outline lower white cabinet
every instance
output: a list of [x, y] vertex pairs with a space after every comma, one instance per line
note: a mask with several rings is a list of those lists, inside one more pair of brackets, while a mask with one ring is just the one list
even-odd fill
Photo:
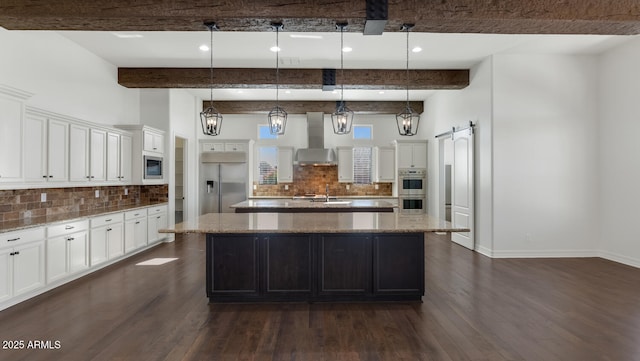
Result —
[[166, 228], [168, 224], [167, 221], [167, 205], [163, 206], [153, 207], [148, 208], [148, 244], [152, 244], [158, 242], [167, 236], [164, 234], [158, 233], [158, 229]]
[[89, 221], [85, 221], [71, 222], [47, 227], [47, 246], [46, 250], [47, 260], [47, 283], [61, 279], [89, 268], [89, 248], [88, 225]]
[[91, 266], [99, 264], [123, 255], [124, 251], [123, 213], [118, 213], [105, 216], [95, 217], [91, 219], [91, 232], [90, 236], [91, 244]]
[[147, 245], [147, 210], [145, 209], [136, 210], [125, 212], [124, 244], [124, 249], [125, 253], [128, 253], [143, 247]]
[[0, 303], [13, 297], [45, 286], [45, 231], [43, 227], [20, 232], [3, 233], [0, 238]]

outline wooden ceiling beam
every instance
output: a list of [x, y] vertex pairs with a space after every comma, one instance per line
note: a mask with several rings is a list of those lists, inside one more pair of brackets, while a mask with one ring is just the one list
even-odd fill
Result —
[[[118, 84], [130, 88], [207, 88], [211, 86], [209, 68], [118, 68]], [[340, 72], [336, 72], [336, 84], [344, 84], [345, 89], [374, 89], [399, 90], [406, 89], [406, 70], [374, 69], [344, 69], [344, 82]], [[276, 84], [275, 69], [261, 68], [215, 68], [213, 82], [213, 88], [243, 88], [264, 89], [275, 88]], [[469, 85], [469, 70], [409, 70], [409, 77], [410, 89], [419, 90], [463, 89]], [[281, 89], [321, 89], [323, 84], [322, 75], [322, 69], [294, 69], [288, 68], [279, 70], [279, 82]]]
[[[270, 23], [275, 20], [284, 22], [286, 31], [303, 32], [333, 32], [337, 21], [350, 23], [347, 32], [363, 32], [366, 16], [366, 1], [338, 0], [311, 0], [303, 1], [281, 0], [253, 0], [212, 2], [208, 0], [169, 0], [158, 2], [149, 1], [111, 0], [94, 1], [78, 0], [3, 0], [0, 4], [0, 26], [10, 30], [81, 30], [104, 31], [204, 31], [204, 21], [215, 21], [222, 31], [266, 31], [271, 29]], [[388, 19], [384, 31], [400, 31], [401, 23], [415, 23], [414, 32], [468, 33], [541, 34], [595, 34], [628, 35], [640, 33], [640, 7], [637, 0], [563, 0], [504, 0], [496, 1], [474, 0], [421, 1], [409, 0], [390, 0], [388, 6]]]
[[[214, 101], [212, 105], [222, 114], [267, 114], [275, 105], [275, 101]], [[349, 109], [359, 114], [395, 114], [403, 111], [406, 105], [406, 101], [346, 101], [345, 103]], [[289, 114], [304, 114], [307, 112], [322, 112], [326, 114], [334, 113], [336, 106], [336, 101], [280, 101], [279, 104]], [[409, 104], [415, 112], [422, 113], [424, 108], [424, 103], [421, 101], [413, 101]], [[203, 101], [203, 110], [210, 106], [211, 101]]]

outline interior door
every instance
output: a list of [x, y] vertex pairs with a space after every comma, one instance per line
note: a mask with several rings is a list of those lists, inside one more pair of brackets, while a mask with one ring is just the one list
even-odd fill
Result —
[[473, 250], [475, 241], [474, 222], [474, 155], [473, 126], [453, 133], [452, 185], [451, 193], [452, 201], [451, 221], [454, 227], [462, 227], [471, 229], [471, 232], [456, 232], [451, 235], [452, 241]]

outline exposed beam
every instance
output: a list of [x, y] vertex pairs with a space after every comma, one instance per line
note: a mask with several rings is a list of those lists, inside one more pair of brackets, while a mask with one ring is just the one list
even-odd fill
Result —
[[[187, 0], [144, 1], [116, 0], [89, 1], [83, 0], [3, 0], [0, 4], [0, 26], [8, 29], [35, 30], [85, 30], [120, 31], [128, 30], [185, 31], [204, 31], [203, 21], [214, 20], [222, 31], [264, 31], [270, 29], [270, 23], [275, 20], [282, 21], [288, 31], [302, 32], [335, 31], [335, 22], [348, 21], [350, 32], [363, 32], [366, 18], [366, 1], [340, 0], [242, 0], [235, 1]], [[529, 0], [502, 0], [496, 1], [474, 0], [421, 1], [411, 0], [390, 0], [388, 6], [388, 20], [384, 31], [400, 31], [401, 23], [415, 23], [415, 32], [476, 33], [596, 34], [614, 34], [627, 35], [640, 33], [640, 7], [637, 0]]]
[[[131, 88], [207, 88], [211, 86], [209, 68], [118, 68], [118, 83], [123, 86]], [[378, 89], [397, 90], [406, 89], [406, 71], [382, 69], [374, 70], [352, 69], [344, 69], [344, 83], [339, 71], [336, 75], [336, 84], [344, 84], [345, 89]], [[276, 80], [275, 69], [261, 68], [216, 68], [213, 73], [213, 88], [275, 88]], [[420, 90], [429, 89], [462, 89], [469, 85], [469, 70], [409, 70], [410, 89]], [[289, 69], [280, 69], [279, 81], [281, 89], [321, 89], [323, 84], [322, 69]]]
[[[214, 101], [212, 105], [222, 114], [257, 114], [262, 113], [267, 114], [275, 105], [275, 101]], [[346, 104], [353, 112], [361, 114], [395, 114], [403, 111], [406, 105], [405, 101], [347, 101]], [[336, 105], [336, 101], [280, 101], [278, 105], [283, 108], [290, 114], [304, 114], [307, 112], [321, 112], [329, 114], [335, 111]], [[423, 113], [423, 102], [419, 101], [411, 101], [410, 105], [412, 109], [419, 113]], [[210, 103], [209, 101], [203, 101], [203, 109], [206, 109]]]

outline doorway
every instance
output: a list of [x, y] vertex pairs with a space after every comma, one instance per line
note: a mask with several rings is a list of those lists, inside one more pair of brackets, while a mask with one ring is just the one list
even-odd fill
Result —
[[439, 140], [439, 211], [440, 217], [450, 222], [456, 227], [470, 228], [471, 232], [456, 232], [451, 235], [452, 241], [470, 249], [475, 249], [474, 194], [474, 125], [470, 123], [467, 127], [455, 128], [451, 131], [437, 136]]
[[187, 174], [185, 165], [186, 163], [186, 147], [187, 139], [176, 136], [175, 139], [175, 166], [174, 164], [175, 174], [174, 190], [175, 198], [175, 223], [181, 223], [185, 218], [185, 211], [186, 206], [185, 195], [186, 193], [185, 186], [187, 182], [185, 178]]

